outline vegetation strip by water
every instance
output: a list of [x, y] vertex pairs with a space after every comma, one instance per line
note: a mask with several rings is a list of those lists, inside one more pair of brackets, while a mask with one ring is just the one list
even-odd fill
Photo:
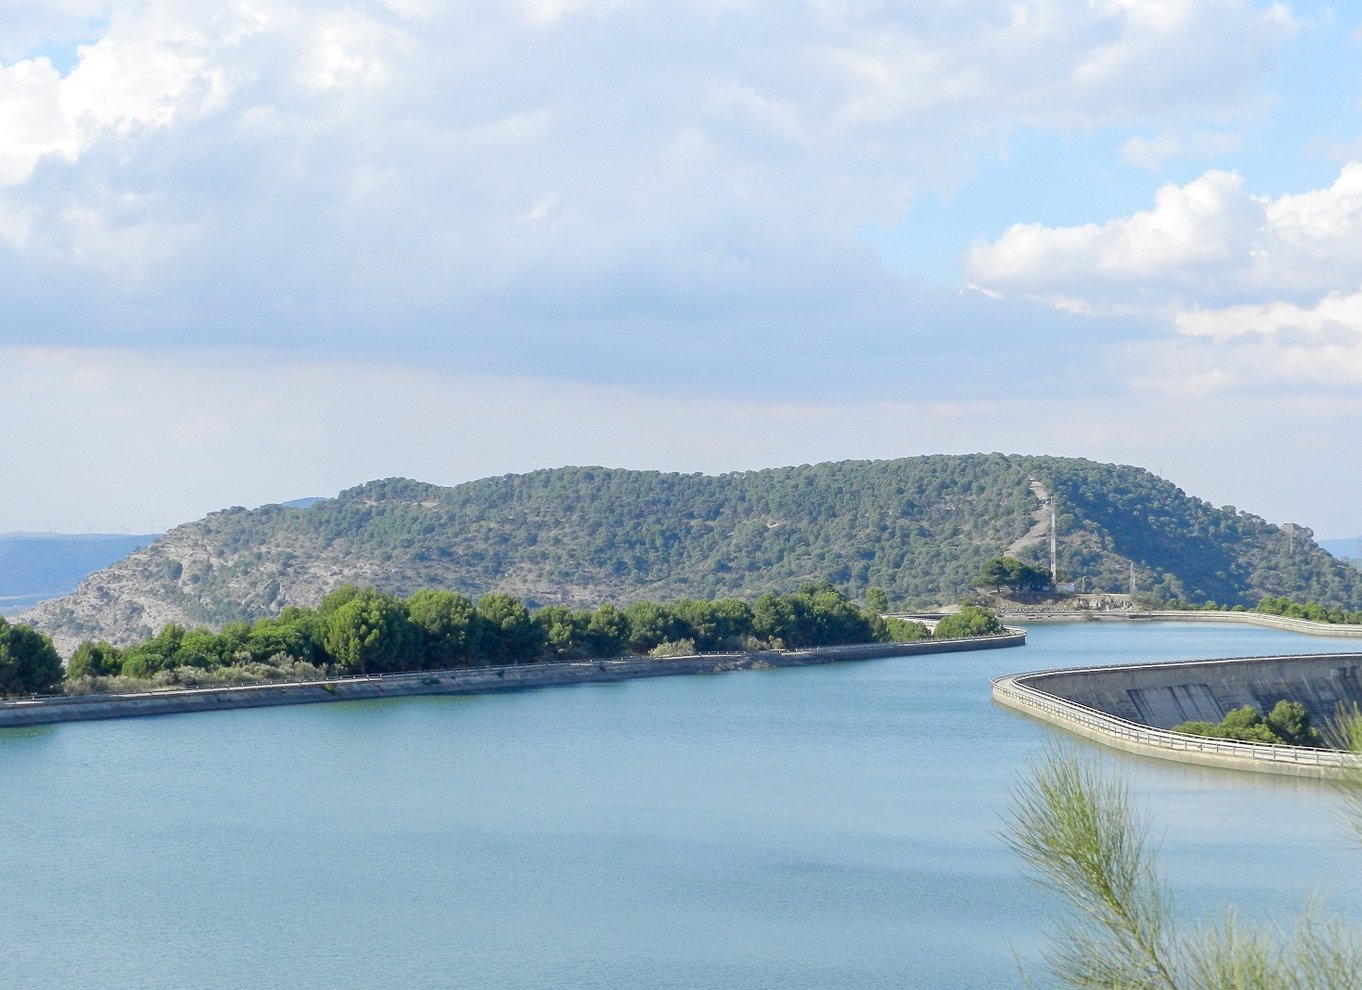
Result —
[[955, 639], [933, 639], [902, 643], [871, 643], [780, 651], [758, 651], [656, 658], [624, 657], [602, 660], [479, 667], [391, 674], [357, 675], [319, 680], [166, 690], [117, 695], [58, 696], [0, 702], [0, 726], [19, 726], [176, 713], [418, 695], [468, 694], [546, 686], [662, 676], [801, 666], [888, 657], [1004, 648], [1025, 645], [1025, 630], [1009, 629], [1001, 633]]

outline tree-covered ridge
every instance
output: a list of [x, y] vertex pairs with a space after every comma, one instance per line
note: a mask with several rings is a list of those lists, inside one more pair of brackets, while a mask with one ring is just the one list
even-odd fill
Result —
[[1093, 591], [1127, 591], [1133, 565], [1136, 591], [1162, 601], [1202, 602], [1207, 600], [1249, 606], [1266, 596], [1285, 594], [1347, 608], [1362, 608], [1362, 575], [1317, 547], [1308, 529], [1290, 524], [1279, 526], [1229, 505], [1217, 508], [1143, 469], [1074, 459], [1032, 457], [1016, 461], [1045, 485], [1057, 504], [1060, 541], [1059, 568], [1071, 578], [1082, 577]]
[[39, 606], [31, 619], [68, 641], [95, 636], [130, 642], [169, 622], [215, 625], [277, 613], [289, 604], [315, 606], [331, 589], [348, 582], [403, 596], [433, 586], [475, 597], [497, 591], [537, 604], [733, 596], [751, 600], [768, 591], [790, 592], [807, 581], [827, 579], [858, 597], [878, 585], [896, 607], [939, 605], [969, 594], [987, 560], [1009, 555], [1048, 572], [1048, 546], [1024, 538], [1047, 515], [1030, 485], [1036, 481], [1054, 497], [1059, 516], [1059, 569], [1090, 591], [1127, 591], [1133, 561], [1137, 590], [1165, 598], [1251, 604], [1268, 594], [1307, 597], [1335, 607], [1362, 608], [1362, 575], [1317, 549], [1304, 529], [1290, 533], [1251, 515], [1213, 507], [1140, 469], [1073, 459], [980, 454], [829, 463], [709, 476], [573, 466], [481, 480], [449, 488], [399, 478], [367, 483], [305, 509], [281, 506], [225, 510], [179, 529], [87, 581], [76, 595]]

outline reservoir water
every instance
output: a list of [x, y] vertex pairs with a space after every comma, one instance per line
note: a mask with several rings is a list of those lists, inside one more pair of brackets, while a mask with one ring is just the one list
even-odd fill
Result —
[[[1091, 623], [1033, 628], [1026, 648], [539, 690], [468, 698], [413, 698], [0, 730], [0, 985], [37, 990], [79, 988], [579, 988], [583, 989], [1022, 987], [1021, 965], [1032, 974], [1054, 903], [1025, 882], [997, 835], [1013, 780], [1058, 732], [990, 703], [988, 678], [1004, 673], [1091, 663], [1355, 650], [1358, 644], [1249, 627]], [[1151, 817], [1164, 869], [1187, 916], [1217, 915], [1228, 902], [1250, 917], [1287, 920], [1313, 898], [1362, 918], [1361, 852], [1340, 827], [1331, 793], [1320, 783], [1138, 760], [1079, 744], [1126, 778]]]

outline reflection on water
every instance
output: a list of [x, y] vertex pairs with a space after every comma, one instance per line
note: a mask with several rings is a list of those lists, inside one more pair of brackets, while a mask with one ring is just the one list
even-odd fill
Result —
[[[1014, 958], [1034, 959], [1051, 903], [1026, 885], [997, 837], [1009, 785], [1055, 731], [990, 703], [988, 677], [1026, 669], [1136, 660], [1353, 650], [1352, 644], [1253, 628], [1089, 624], [1036, 627], [1024, 649], [552, 689], [499, 696], [360, 702], [0, 731], [0, 926], [6, 984], [25, 987], [346, 987], [788, 988], [1021, 986]], [[1180, 904], [1192, 914], [1232, 900], [1250, 917], [1283, 916], [1362, 864], [1331, 816], [1332, 795], [1316, 782], [1188, 767], [1104, 752], [1148, 806]], [[1358, 894], [1334, 888], [1333, 905], [1359, 910]]]

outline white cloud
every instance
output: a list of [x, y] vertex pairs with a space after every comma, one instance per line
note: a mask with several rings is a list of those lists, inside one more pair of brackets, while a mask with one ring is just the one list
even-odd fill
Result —
[[1282, 302], [1182, 311], [1172, 318], [1180, 338], [1137, 347], [1135, 385], [1152, 391], [1188, 395], [1202, 395], [1228, 391], [1246, 393], [1263, 390], [1303, 394], [1315, 389], [1356, 389], [1362, 385], [1362, 290], [1346, 294], [1330, 294], [1310, 306]]
[[1211, 158], [1242, 149], [1243, 138], [1236, 133], [1212, 131], [1193, 131], [1184, 133], [1162, 133], [1152, 137], [1137, 135], [1128, 139], [1121, 147], [1121, 156], [1126, 162], [1135, 166], [1157, 172], [1169, 161], [1180, 158], [1201, 159]]
[[1358, 287], [1362, 270], [1362, 163], [1349, 162], [1330, 187], [1274, 199], [1250, 194], [1236, 173], [1211, 170], [1185, 186], [1167, 184], [1157, 191], [1153, 208], [1100, 224], [1055, 228], [1039, 224], [1015, 224], [992, 243], [976, 242], [963, 260], [971, 279], [984, 287], [1038, 298], [1080, 300], [1091, 309], [1139, 310], [1168, 313], [1192, 306], [1223, 306], [1251, 300], [1308, 299], [1329, 292], [1345, 292]]
[[141, 130], [167, 127], [178, 118], [192, 118], [223, 108], [231, 92], [230, 72], [219, 55], [264, 26], [262, 16], [246, 7], [227, 5], [199, 21], [180, 19], [174, 9], [138, 8], [114, 16], [97, 42], [77, 45], [78, 63], [66, 76], [61, 75], [47, 56], [30, 57], [0, 68], [0, 132], [6, 136], [0, 147], [0, 186], [24, 184], [45, 156], [74, 161], [90, 146], [109, 134], [127, 137]]
[[[895, 221], [914, 194], [956, 187], [1019, 128], [1088, 129], [1116, 122], [1160, 132], [1231, 118], [1256, 105], [1275, 54], [1295, 30], [1288, 16], [1238, 0], [1092, 4], [1075, 0], [941, 0], [895, 9], [831, 0], [796, 7], [767, 0], [646, 5], [618, 0], [534, 0], [443, 5], [407, 0], [341, 7], [318, 0], [153, 0], [133, 5], [72, 4], [70, 36], [96, 29], [65, 76], [38, 55], [0, 66], [0, 118], [9, 136], [0, 156], [0, 228], [36, 298], [104, 272], [88, 291], [150, 314], [185, 314], [216, 304], [221, 321], [307, 339], [377, 327], [465, 327], [533, 308], [543, 335], [558, 336], [557, 317], [686, 310], [738, 318], [773, 301], [835, 312], [876, 289], [875, 260], [854, 237], [858, 223]], [[188, 320], [181, 339], [207, 333], [208, 320]]]
[[1350, 162], [1329, 187], [1272, 198], [1251, 195], [1235, 173], [1209, 172], [1185, 186], [1167, 185], [1157, 191], [1154, 208], [1101, 224], [1056, 229], [1034, 224], [1013, 226], [994, 243], [976, 243], [965, 260], [971, 276], [990, 290], [1041, 299], [1065, 311], [1141, 313], [1166, 320], [1172, 335], [1133, 348], [1127, 364], [1135, 387], [1176, 395], [1205, 395], [1228, 391], [1275, 390], [1296, 394], [1312, 389], [1362, 386], [1362, 163]]

